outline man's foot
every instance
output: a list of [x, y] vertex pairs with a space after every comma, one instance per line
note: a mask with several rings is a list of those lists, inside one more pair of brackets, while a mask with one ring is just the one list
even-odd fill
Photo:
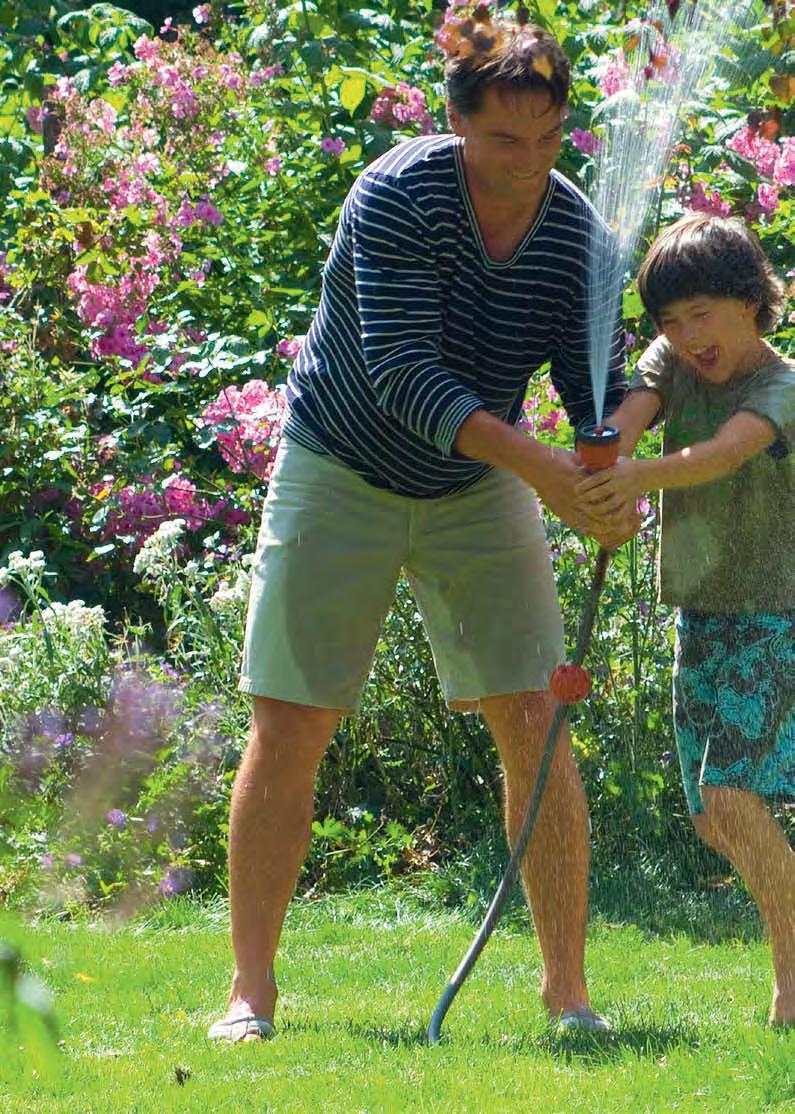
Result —
[[612, 1032], [612, 1027], [609, 1021], [594, 1011], [589, 1007], [563, 1012], [557, 1020], [557, 1030], [560, 1035], [575, 1032], [580, 1032], [592, 1034], [606, 1034]]
[[262, 1040], [269, 1039], [275, 1035], [275, 1027], [270, 1019], [257, 1014], [246, 1001], [238, 1000], [229, 1006], [225, 1016], [212, 1024], [207, 1034], [209, 1040], [233, 1042]]

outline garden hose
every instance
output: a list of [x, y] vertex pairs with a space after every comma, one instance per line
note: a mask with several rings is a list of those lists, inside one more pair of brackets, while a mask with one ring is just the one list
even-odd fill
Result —
[[[428, 1043], [434, 1045], [439, 1042], [442, 1024], [448, 1010], [491, 935], [501, 915], [508, 897], [517, 879], [520, 867], [534, 830], [561, 728], [567, 713], [567, 705], [559, 702], [555, 710], [543, 750], [535, 783], [526, 810], [522, 825], [503, 876], [475, 939], [437, 1002], [427, 1032]], [[599, 601], [611, 553], [600, 546], [591, 583], [581, 617], [575, 648], [571, 660], [573, 665], [581, 667], [589, 645]], [[591, 471], [608, 465], [598, 458], [597, 452], [600, 441], [607, 449], [607, 442], [611, 442], [613, 462], [618, 450], [618, 432], [610, 427], [594, 427], [593, 431], [578, 431], [577, 444], [584, 463]], [[589, 444], [592, 448], [593, 456], [589, 457], [583, 450]], [[589, 435], [598, 440], [588, 440]]]

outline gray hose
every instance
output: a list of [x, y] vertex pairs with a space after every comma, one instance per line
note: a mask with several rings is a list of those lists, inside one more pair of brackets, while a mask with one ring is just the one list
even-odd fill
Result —
[[[546, 740], [532, 794], [528, 804], [522, 825], [504, 874], [476, 937], [439, 999], [432, 1016], [427, 1033], [428, 1042], [432, 1045], [439, 1043], [443, 1021], [452, 1002], [481, 953], [500, 917], [506, 901], [517, 878], [522, 861], [533, 833], [561, 727], [567, 713], [567, 705], [558, 704]], [[593, 577], [582, 615], [572, 662], [577, 665], [582, 665], [589, 643], [610, 555], [603, 547], [598, 553]]]

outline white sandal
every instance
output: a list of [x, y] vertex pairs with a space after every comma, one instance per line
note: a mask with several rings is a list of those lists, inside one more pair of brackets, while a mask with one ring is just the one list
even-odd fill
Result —
[[209, 1040], [235, 1042], [246, 1040], [252, 1037], [263, 1040], [272, 1039], [276, 1031], [273, 1023], [269, 1020], [251, 1015], [242, 1015], [244, 1016], [229, 1019], [225, 1018], [214, 1023], [208, 1031], [207, 1036]]
[[609, 1021], [588, 1007], [565, 1012], [558, 1017], [557, 1028], [560, 1033], [582, 1032], [596, 1034], [605, 1034], [612, 1031], [612, 1027]]

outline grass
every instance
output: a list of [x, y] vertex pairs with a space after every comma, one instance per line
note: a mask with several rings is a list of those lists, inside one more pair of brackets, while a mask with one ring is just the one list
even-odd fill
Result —
[[795, 1111], [795, 1032], [770, 1031], [765, 1024], [770, 991], [769, 959], [764, 941], [710, 943], [682, 934], [670, 937], [596, 919], [589, 936], [588, 969], [594, 1004], [612, 1016], [616, 1029], [610, 1040], [559, 1038], [546, 1020], [538, 997], [539, 953], [530, 931], [511, 922], [498, 930], [449, 1013], [439, 1048], [424, 1045], [425, 1028], [439, 993], [472, 938], [472, 923], [420, 897], [380, 889], [293, 903], [288, 919], [279, 974], [282, 991], [278, 1039], [268, 1044], [216, 1047], [205, 1042], [204, 1032], [224, 1000], [230, 964], [226, 911], [220, 903], [203, 906], [181, 899], [120, 930], [93, 923], [0, 923], [0, 935], [15, 944], [54, 993], [63, 1050], [49, 1060], [39, 1054], [31, 1026], [15, 1028], [0, 1058], [0, 1111], [11, 1112], [106, 1112], [137, 1114], [169, 1111], [394, 1112], [611, 1111]]

